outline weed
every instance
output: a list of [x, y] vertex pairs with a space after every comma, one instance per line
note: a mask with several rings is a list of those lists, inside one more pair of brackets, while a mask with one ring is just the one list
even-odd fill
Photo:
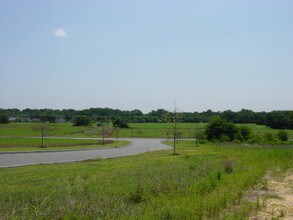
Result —
[[231, 160], [224, 160], [223, 163], [223, 165], [225, 173], [228, 173], [229, 174], [234, 172], [235, 162]]

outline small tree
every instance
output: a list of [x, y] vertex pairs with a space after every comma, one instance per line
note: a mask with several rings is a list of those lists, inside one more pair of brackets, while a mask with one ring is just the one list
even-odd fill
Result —
[[43, 148], [44, 146], [44, 138], [48, 133], [51, 129], [49, 126], [49, 123], [39, 122], [41, 123], [37, 123], [32, 129], [36, 131], [40, 132], [41, 139], [41, 143], [40, 147]]
[[119, 128], [115, 128], [115, 132], [116, 142], [117, 144], [119, 137], [119, 133], [121, 129]]
[[109, 136], [111, 133], [112, 129], [109, 127], [107, 122], [102, 122], [100, 127], [99, 132], [102, 137], [102, 142], [104, 146], [105, 143], [105, 138]]
[[197, 147], [199, 142], [201, 142], [206, 139], [206, 135], [204, 130], [195, 129], [197, 130], [193, 130], [192, 138], [195, 138], [196, 143], [196, 147]]
[[172, 129], [173, 147], [173, 155], [177, 154], [176, 153], [176, 143], [178, 139], [181, 134], [181, 133], [178, 128], [178, 124], [180, 120], [179, 110], [175, 105], [173, 112], [170, 112], [166, 113], [165, 117], [165, 121], [169, 123], [170, 123]]

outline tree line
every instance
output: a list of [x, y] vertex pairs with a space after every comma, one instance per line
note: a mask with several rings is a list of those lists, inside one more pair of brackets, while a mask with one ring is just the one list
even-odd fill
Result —
[[[78, 116], [87, 116], [90, 120], [95, 122], [112, 121], [119, 119], [127, 122], [128, 123], [151, 123], [164, 122], [164, 118], [168, 111], [163, 109], [153, 110], [151, 112], [145, 113], [137, 109], [128, 111], [129, 110], [123, 110], [107, 108], [91, 108], [82, 110], [66, 109], [61, 110], [49, 109], [32, 109], [28, 108], [21, 110], [15, 108], [11, 109], [0, 109], [0, 119], [6, 116], [11, 121], [35, 121], [58, 122], [72, 122]], [[199, 122], [207, 123], [213, 116], [218, 116], [230, 122], [239, 124], [252, 123], [263, 125], [273, 128], [280, 129], [293, 129], [293, 111], [283, 111], [261, 112], [255, 112], [251, 110], [243, 109], [240, 111], [235, 112], [231, 110], [221, 111], [216, 112], [211, 110], [200, 112], [178, 112], [182, 122], [189, 123], [201, 123]]]

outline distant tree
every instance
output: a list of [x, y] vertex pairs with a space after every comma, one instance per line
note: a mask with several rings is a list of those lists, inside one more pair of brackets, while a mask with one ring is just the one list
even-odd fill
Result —
[[278, 139], [281, 141], [288, 141], [289, 137], [288, 138], [288, 133], [286, 131], [282, 130], [280, 130], [277, 135]]
[[55, 123], [57, 118], [53, 115], [46, 114], [48, 115], [42, 115], [39, 117], [40, 121], [45, 122]]
[[114, 120], [113, 123], [113, 127], [118, 128], [129, 128], [129, 126], [126, 121], [118, 118], [119, 119]]
[[40, 132], [41, 139], [41, 143], [40, 147], [43, 148], [44, 146], [44, 138], [52, 128], [49, 125], [49, 123], [40, 122], [36, 124], [35, 124], [32, 129], [38, 132]]
[[293, 129], [293, 111], [273, 111], [266, 114], [266, 125], [271, 128], [276, 129]]
[[80, 115], [82, 116], [76, 116], [74, 119], [74, 126], [86, 126], [90, 125], [90, 119], [86, 116]]
[[234, 112], [230, 110], [225, 110], [227, 111], [223, 111], [221, 115], [222, 118], [228, 121], [233, 122], [235, 121], [236, 116], [235, 112]]
[[0, 124], [5, 124], [9, 123], [9, 119], [7, 115], [3, 114], [0, 114]]

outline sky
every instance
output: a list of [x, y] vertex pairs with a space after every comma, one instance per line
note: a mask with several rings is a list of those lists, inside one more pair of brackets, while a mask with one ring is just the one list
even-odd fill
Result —
[[139, 109], [145, 112], [162, 108], [168, 110], [174, 109], [174, 102], [181, 111], [189, 112], [211, 110], [216, 111], [250, 109], [254, 111], [293, 110], [293, 1], [289, 0], [176, 0], [98, 0], [94, 1], [60, 0], [40, 1], [0, 0], [0, 108], [26, 108], [79, 109], [106, 107], [128, 110]]

